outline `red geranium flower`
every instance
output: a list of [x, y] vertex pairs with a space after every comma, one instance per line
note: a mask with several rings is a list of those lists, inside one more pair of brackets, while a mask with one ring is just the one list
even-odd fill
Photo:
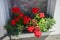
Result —
[[40, 30], [34, 30], [34, 35], [39, 38], [41, 35], [42, 34]]
[[11, 25], [15, 25], [16, 24], [15, 20], [11, 20]]
[[20, 19], [15, 19], [15, 22], [18, 22], [19, 20]]
[[34, 35], [39, 38], [40, 37], [42, 33], [39, 27], [40, 26], [35, 26], [34, 31]]
[[23, 17], [25, 18], [23, 19], [28, 20], [28, 17], [26, 16]]
[[32, 7], [32, 11], [35, 15], [36, 14], [40, 11], [39, 8], [35, 7], [33, 9]]
[[24, 24], [28, 24], [31, 18], [27, 16], [24, 16], [23, 20]]
[[22, 17], [24, 17], [24, 13], [20, 12], [19, 16]]
[[20, 16], [15, 16], [14, 18], [15, 22], [18, 22], [20, 20]]
[[29, 22], [27, 16], [24, 16], [23, 20], [24, 24], [28, 24]]
[[29, 24], [29, 21], [25, 20], [26, 21], [23, 21], [25, 25]]
[[44, 13], [40, 13], [39, 16], [41, 18], [45, 17]]
[[12, 7], [11, 11], [12, 9], [12, 13], [19, 13], [20, 12], [20, 8], [18, 7]]
[[34, 30], [34, 26], [28, 26], [27, 30], [30, 32], [33, 32]]
[[29, 22], [31, 19], [29, 16], [28, 18]]

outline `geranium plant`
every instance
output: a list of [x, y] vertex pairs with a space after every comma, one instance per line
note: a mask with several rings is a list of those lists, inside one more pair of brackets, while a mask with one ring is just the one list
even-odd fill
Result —
[[12, 7], [11, 12], [12, 10], [12, 18], [8, 20], [8, 21], [5, 27], [7, 31], [8, 34], [15, 36], [19, 34], [19, 33], [23, 33], [21, 32], [25, 29], [29, 32], [35, 33], [33, 34], [37, 37], [40, 37], [42, 33], [42, 32], [46, 32], [51, 28], [53, 28], [51, 27], [55, 24], [55, 20], [54, 19], [50, 17], [46, 17], [44, 12], [40, 12], [40, 9], [36, 7], [33, 7], [31, 10], [31, 11], [34, 15], [34, 16], [33, 20], [31, 17], [27, 16], [22, 12], [21, 13], [21, 9], [18, 7]]

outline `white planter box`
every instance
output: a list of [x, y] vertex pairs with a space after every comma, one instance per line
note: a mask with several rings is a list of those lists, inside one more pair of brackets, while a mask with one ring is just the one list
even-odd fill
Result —
[[[19, 34], [18, 36], [11, 36], [12, 39], [18, 39], [23, 38], [34, 37], [34, 34], [32, 33], [27, 33], [23, 34]], [[55, 31], [55, 27], [54, 27], [47, 32], [43, 32], [42, 35], [42, 36], [49, 35], [51, 31], [52, 32]]]

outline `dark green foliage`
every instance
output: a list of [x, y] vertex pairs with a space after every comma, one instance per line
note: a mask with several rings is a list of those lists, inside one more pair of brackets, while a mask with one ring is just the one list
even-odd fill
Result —
[[15, 26], [14, 26], [10, 24], [10, 20], [9, 20], [5, 27], [5, 29], [6, 29], [8, 34], [11, 35], [15, 36], [13, 35], [17, 36], [19, 33], [20, 32], [23, 30], [24, 26], [22, 26], [23, 24], [21, 20], [18, 22], [17, 22]]

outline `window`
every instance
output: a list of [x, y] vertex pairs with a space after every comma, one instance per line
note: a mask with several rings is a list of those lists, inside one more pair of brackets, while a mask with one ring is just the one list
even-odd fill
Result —
[[27, 13], [27, 12], [31, 12], [31, 8], [36, 7], [37, 7], [41, 10], [39, 11], [42, 12], [46, 13], [47, 11], [47, 5], [48, 1], [46, 0], [37, 0], [39, 1], [35, 0], [9, 0], [10, 2], [10, 8], [9, 9], [11, 9], [11, 7], [17, 6], [18, 7], [22, 9], [21, 12], [22, 10], [25, 14], [30, 15], [34, 15], [32, 14]]
[[[22, 10], [20, 11], [26, 12], [31, 11], [29, 10], [33, 7], [37, 7], [40, 8], [40, 12], [43, 12], [48, 14], [52, 16], [54, 15], [54, 12], [56, 0], [37, 0], [39, 1], [35, 0], [8, 0], [9, 8], [10, 10], [12, 6], [13, 7], [16, 6], [21, 8]], [[11, 14], [11, 13], [10, 12], [10, 14]]]

